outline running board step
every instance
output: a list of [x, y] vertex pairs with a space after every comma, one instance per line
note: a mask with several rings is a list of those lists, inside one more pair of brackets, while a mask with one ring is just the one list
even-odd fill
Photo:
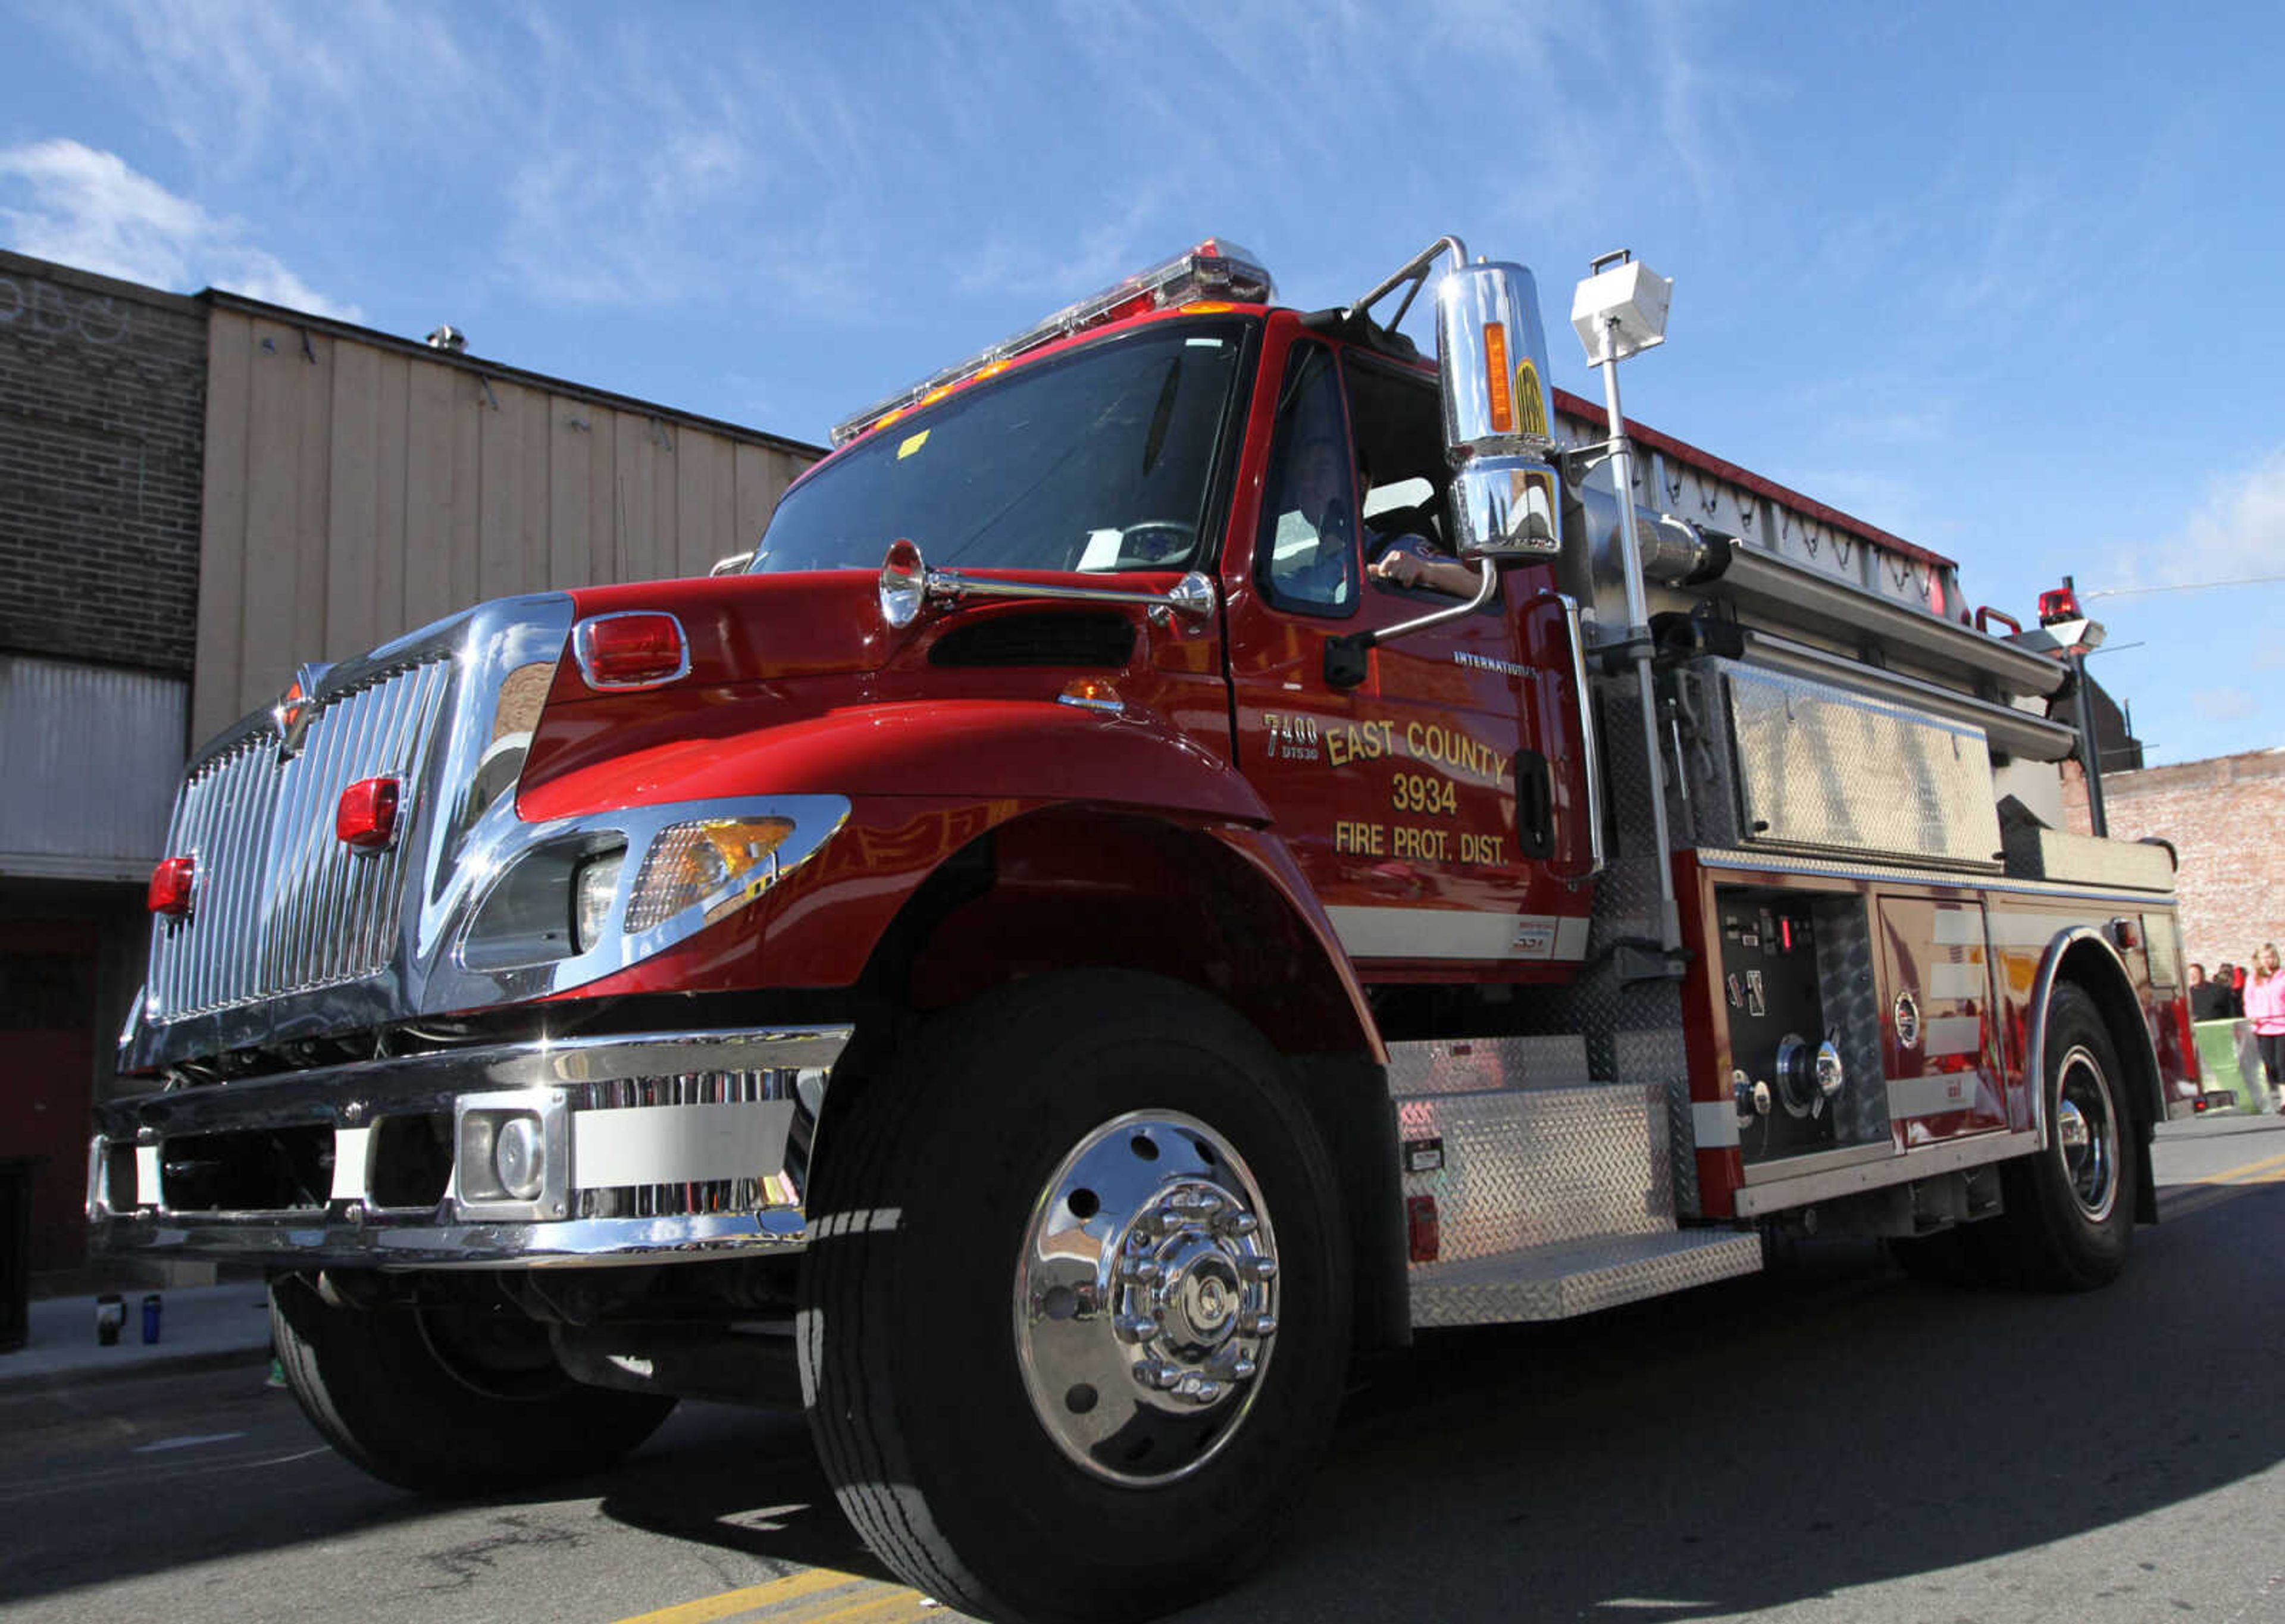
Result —
[[1411, 1320], [1415, 1328], [1471, 1325], [1563, 1319], [1761, 1270], [1763, 1247], [1757, 1233], [1724, 1230], [1698, 1230], [1599, 1237], [1483, 1257], [1456, 1263], [1414, 1267], [1411, 1277]]
[[1596, 1084], [1579, 1087], [1541, 1087], [1397, 1098], [1402, 1195], [1435, 1201], [1441, 1225], [1440, 1259], [1451, 1263], [1594, 1239], [1672, 1231], [1676, 1226], [1665, 1089], [1644, 1084]]

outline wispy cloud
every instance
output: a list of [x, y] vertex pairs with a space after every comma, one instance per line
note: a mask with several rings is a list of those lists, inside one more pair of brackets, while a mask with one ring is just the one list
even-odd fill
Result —
[[2260, 705], [2255, 695], [2247, 689], [2233, 686], [2195, 690], [2189, 696], [2192, 706], [2203, 717], [2214, 721], [2233, 721], [2249, 718], [2259, 712]]
[[294, 184], [321, 184], [342, 156], [420, 144], [464, 129], [483, 86], [443, 11], [374, 0], [334, 0], [323, 6], [273, 5], [253, 0], [172, 0], [167, 4], [137, 4], [133, 0], [86, 0], [43, 16], [97, 71], [139, 82], [147, 116], [226, 183], [287, 158]]
[[2280, 446], [2251, 467], [2209, 479], [2203, 501], [2177, 531], [2155, 540], [2120, 548], [2113, 557], [2117, 577], [2105, 586], [2186, 586], [2285, 574], [2285, 446]]
[[332, 300], [307, 285], [276, 256], [250, 241], [239, 223], [217, 217], [131, 168], [118, 156], [65, 138], [0, 150], [0, 224], [10, 245], [20, 252], [104, 274], [179, 291], [209, 284], [304, 311], [359, 320], [357, 307]]

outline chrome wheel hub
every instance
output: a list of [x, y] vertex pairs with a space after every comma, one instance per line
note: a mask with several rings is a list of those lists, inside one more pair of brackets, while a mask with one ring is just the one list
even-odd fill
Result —
[[1252, 1402], [1276, 1330], [1277, 1265], [1274, 1234], [1256, 1182], [1233, 1149], [1205, 1123], [1178, 1113], [1149, 1110], [1119, 1117], [1087, 1134], [1056, 1169], [1035, 1204], [1018, 1263], [1014, 1330], [1028, 1398], [1041, 1424], [1065, 1455], [1095, 1476], [1127, 1484], [1166, 1482], [1197, 1469], [1231, 1437]]
[[2064, 1056], [2059, 1074], [2053, 1142], [2076, 1201], [2086, 1217], [2098, 1222], [2109, 1215], [2117, 1196], [2118, 1133], [2109, 1086], [2100, 1066], [2090, 1050], [2075, 1047]]

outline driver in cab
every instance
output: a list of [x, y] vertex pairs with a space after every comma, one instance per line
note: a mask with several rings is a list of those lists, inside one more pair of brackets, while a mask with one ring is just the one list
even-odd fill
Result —
[[[1328, 604], [1345, 604], [1350, 597], [1349, 575], [1357, 526], [1344, 489], [1345, 451], [1339, 438], [1327, 431], [1311, 433], [1297, 450], [1291, 498], [1280, 517], [1276, 553], [1281, 561], [1277, 573], [1281, 587], [1290, 593]], [[1367, 528], [1365, 536], [1371, 558], [1365, 572], [1371, 577], [1402, 587], [1424, 588], [1461, 597], [1473, 597], [1480, 580], [1474, 569], [1444, 553], [1433, 540], [1416, 533], [1377, 534]], [[1355, 484], [1362, 498], [1372, 489], [1370, 470], [1358, 468]]]

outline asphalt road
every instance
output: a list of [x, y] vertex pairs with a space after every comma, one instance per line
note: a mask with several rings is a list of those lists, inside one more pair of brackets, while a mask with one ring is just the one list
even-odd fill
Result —
[[[1869, 1245], [1838, 1242], [1802, 1248], [1774, 1273], [1565, 1325], [1439, 1334], [1362, 1384], [1292, 1532], [1262, 1573], [1191, 1620], [1527, 1619], [2010, 1621], [2285, 1619], [2285, 1120], [2226, 1117], [2169, 1127], [2160, 1150], [2164, 1223], [2140, 1232], [2128, 1276], [2108, 1291], [2075, 1298], [1943, 1290], [1909, 1282]], [[619, 1471], [560, 1494], [439, 1509], [366, 1479], [321, 1446], [287, 1398], [244, 1368], [0, 1398], [0, 1608], [13, 1620], [553, 1620], [872, 1624], [954, 1617], [887, 1581], [835, 1511], [797, 1418], [690, 1405]]]

